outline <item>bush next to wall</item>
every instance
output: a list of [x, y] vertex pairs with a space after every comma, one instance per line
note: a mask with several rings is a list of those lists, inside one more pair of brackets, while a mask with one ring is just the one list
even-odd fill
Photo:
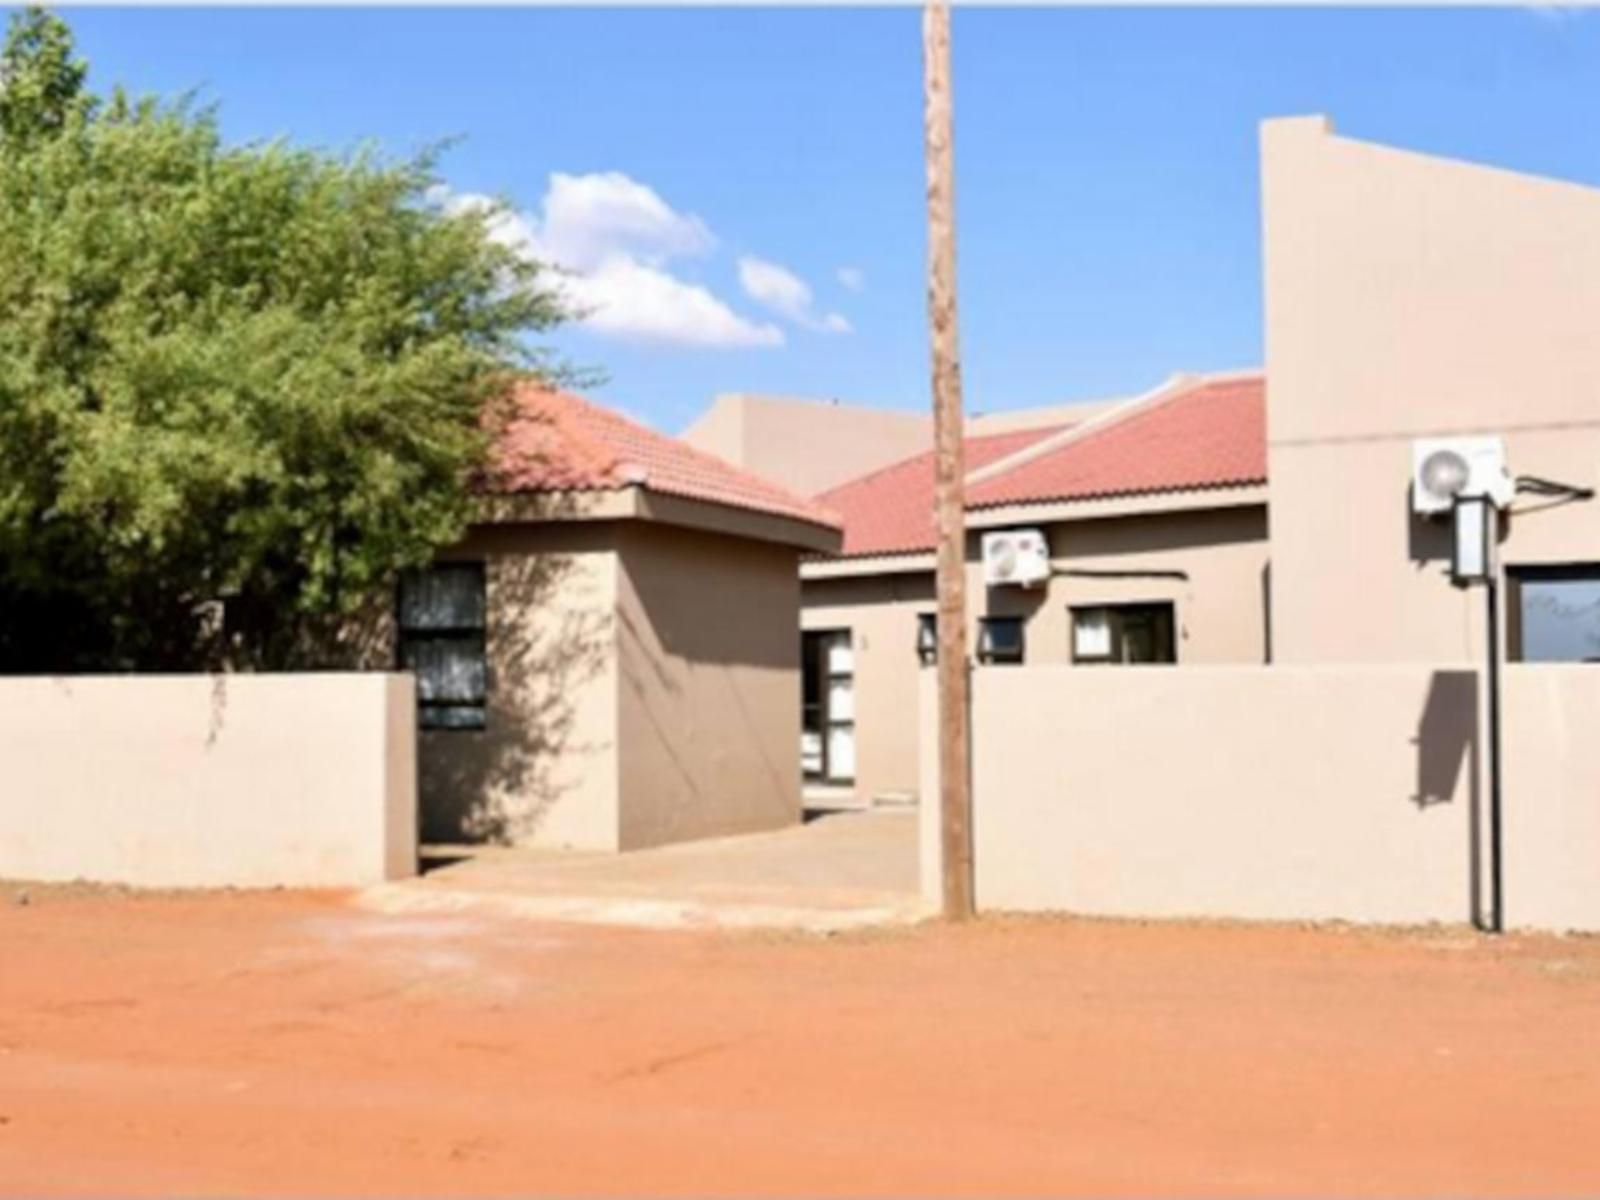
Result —
[[67, 27], [52, 14], [32, 9], [13, 16], [0, 63], [0, 672], [330, 665], [331, 631], [388, 587], [396, 572], [459, 537], [471, 512], [470, 481], [484, 465], [507, 372], [547, 365], [522, 339], [563, 319], [547, 273], [490, 236], [499, 210], [434, 202], [432, 156], [394, 163], [366, 151], [341, 157], [282, 144], [224, 145], [213, 114], [190, 103], [91, 95]]

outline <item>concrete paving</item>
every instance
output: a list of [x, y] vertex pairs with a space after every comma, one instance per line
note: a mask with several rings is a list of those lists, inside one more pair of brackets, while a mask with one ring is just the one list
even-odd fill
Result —
[[790, 829], [617, 854], [511, 848], [439, 848], [440, 855], [457, 854], [461, 857], [416, 879], [379, 885], [359, 894], [361, 906], [387, 912], [479, 912], [588, 923], [659, 928], [781, 928], [823, 932], [916, 921], [929, 915], [917, 892], [917, 825], [914, 809], [827, 813]]

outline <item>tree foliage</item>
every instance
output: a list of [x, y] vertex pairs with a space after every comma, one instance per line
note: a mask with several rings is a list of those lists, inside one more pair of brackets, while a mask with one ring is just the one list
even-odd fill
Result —
[[491, 209], [449, 213], [427, 199], [436, 180], [430, 156], [394, 163], [367, 151], [341, 157], [284, 144], [224, 145], [213, 113], [187, 103], [90, 95], [66, 25], [36, 8], [14, 16], [0, 63], [0, 670], [185, 669], [217, 665], [284, 666], [327, 659], [330, 631], [389, 586], [396, 573], [459, 537], [471, 513], [470, 482], [484, 464], [508, 372], [540, 367], [523, 336], [552, 327], [564, 316], [543, 272], [490, 237]]

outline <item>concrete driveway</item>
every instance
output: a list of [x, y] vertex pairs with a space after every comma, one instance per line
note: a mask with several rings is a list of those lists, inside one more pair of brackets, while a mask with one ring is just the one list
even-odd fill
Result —
[[914, 921], [928, 915], [918, 896], [916, 814], [909, 809], [827, 813], [789, 829], [617, 854], [501, 848], [456, 849], [461, 857], [416, 879], [370, 887], [358, 897], [364, 907], [391, 912], [477, 911], [588, 923], [665, 928], [705, 927], [776, 928], [828, 931]]

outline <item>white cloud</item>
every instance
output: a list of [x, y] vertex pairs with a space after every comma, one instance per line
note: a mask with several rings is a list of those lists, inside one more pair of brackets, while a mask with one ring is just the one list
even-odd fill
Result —
[[853, 292], [859, 292], [865, 289], [866, 282], [866, 274], [861, 268], [852, 266], [842, 266], [837, 269], [836, 277], [841, 285]]
[[673, 275], [666, 267], [673, 259], [708, 254], [716, 241], [700, 217], [676, 212], [654, 190], [616, 171], [584, 175], [552, 174], [539, 213], [522, 213], [497, 206], [490, 198], [478, 194], [432, 191], [429, 198], [452, 211], [476, 210], [491, 212], [489, 227], [493, 238], [525, 255], [563, 269], [560, 289], [579, 314], [578, 322], [597, 333], [618, 338], [700, 348], [773, 347], [785, 343], [780, 327], [744, 318], [704, 286]]
[[705, 348], [770, 347], [784, 344], [783, 331], [769, 323], [756, 324], [737, 314], [705, 287], [678, 279], [662, 269], [623, 255], [606, 259], [591, 273], [570, 278], [567, 289], [579, 308], [589, 311], [583, 322], [598, 333]]
[[750, 298], [803, 327], [823, 332], [846, 333], [852, 331], [848, 321], [839, 313], [817, 314], [813, 308], [813, 297], [810, 287], [792, 272], [778, 264], [752, 256], [744, 256], [737, 262], [741, 286]]
[[1529, 14], [1544, 21], [1559, 25], [1574, 21], [1585, 15], [1585, 6], [1578, 4], [1554, 3], [1530, 3], [1525, 6]]
[[716, 242], [700, 217], [676, 213], [654, 190], [616, 171], [578, 176], [554, 172], [542, 203], [542, 219], [539, 224], [539, 244], [547, 258], [575, 270], [591, 270], [612, 257], [629, 256], [656, 263], [673, 257], [702, 254], [712, 249]]

